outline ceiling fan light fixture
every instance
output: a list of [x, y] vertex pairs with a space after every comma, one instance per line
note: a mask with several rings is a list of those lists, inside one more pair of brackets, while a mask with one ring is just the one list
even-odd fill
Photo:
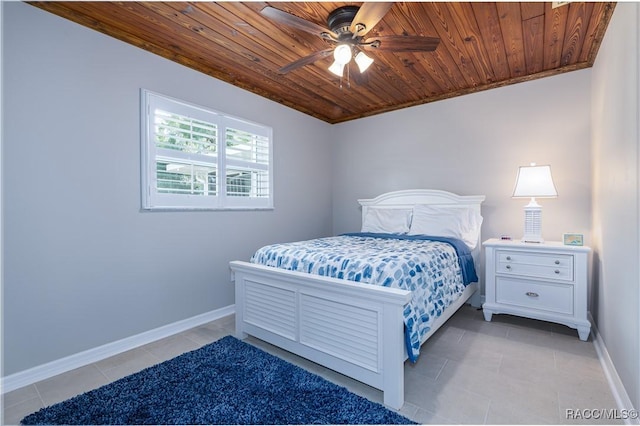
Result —
[[342, 65], [347, 64], [351, 60], [352, 56], [352, 52], [350, 46], [346, 44], [339, 44], [334, 51], [334, 57], [336, 62]]
[[[317, 51], [292, 62], [278, 70], [278, 74], [285, 74], [301, 67], [315, 63], [333, 53], [335, 61], [329, 68], [331, 72], [341, 77], [345, 68], [353, 58], [359, 68], [359, 76], [373, 63], [373, 59], [367, 56], [362, 50], [396, 52], [431, 52], [436, 49], [440, 41], [439, 37], [428, 37], [417, 35], [408, 35], [404, 33], [400, 35], [378, 35], [373, 38], [365, 38], [365, 35], [375, 28], [393, 6], [395, 2], [366, 1], [359, 6], [350, 5], [339, 7], [329, 14], [326, 27], [284, 11], [270, 6], [263, 7], [260, 12], [264, 16], [284, 25], [319, 37], [336, 46]], [[347, 66], [347, 76], [350, 70]]]
[[360, 73], [364, 73], [368, 68], [374, 61], [373, 59], [369, 57], [363, 52], [359, 52], [355, 57], [355, 61], [358, 66]]
[[337, 60], [333, 62], [333, 64], [327, 69], [331, 72], [339, 77], [342, 77], [345, 64], [340, 64]]

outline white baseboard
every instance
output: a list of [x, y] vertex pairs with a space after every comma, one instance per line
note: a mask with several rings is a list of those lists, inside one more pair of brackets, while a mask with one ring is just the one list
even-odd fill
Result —
[[[620, 413], [627, 413], [631, 412], [635, 409], [631, 400], [628, 395], [624, 386], [611, 359], [604, 342], [600, 336], [599, 331], [589, 311], [589, 320], [592, 325], [592, 330], [593, 342], [601, 364], [609, 384]], [[624, 419], [625, 424], [634, 425], [640, 424], [639, 418], [633, 419], [630, 418]]]
[[54, 376], [104, 359], [135, 348], [170, 336], [235, 313], [235, 304], [154, 329], [126, 338], [75, 354], [7, 376], [2, 378], [1, 389], [3, 394]]

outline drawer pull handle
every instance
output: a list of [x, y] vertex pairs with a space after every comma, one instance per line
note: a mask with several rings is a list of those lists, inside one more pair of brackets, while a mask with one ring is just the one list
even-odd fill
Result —
[[559, 260], [555, 260], [555, 264], [558, 265], [560, 264], [560, 261]]
[[539, 294], [534, 292], [526, 292], [526, 295], [530, 297], [539, 297]]
[[556, 274], [560, 274], [560, 270], [557, 270], [557, 269], [553, 272]]
[[511, 270], [511, 265], [507, 265], [504, 267], [508, 270]]
[[506, 256], [506, 260], [510, 261], [511, 260], [512, 260], [511, 256]]

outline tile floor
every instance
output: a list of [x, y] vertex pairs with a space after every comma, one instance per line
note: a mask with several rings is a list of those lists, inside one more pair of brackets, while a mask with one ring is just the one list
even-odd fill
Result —
[[[615, 419], [567, 419], [567, 410], [592, 409], [616, 409], [615, 403], [592, 342], [580, 342], [575, 331], [559, 325], [505, 315], [494, 315], [491, 323], [484, 322], [481, 311], [465, 305], [423, 347], [417, 364], [405, 364], [405, 404], [400, 412], [418, 423], [455, 424], [611, 424], [623, 422]], [[162, 340], [5, 394], [2, 415], [5, 424], [17, 424], [24, 416], [41, 408], [64, 400], [216, 340], [234, 331], [233, 315]], [[249, 338], [249, 342], [320, 375], [376, 402], [382, 402], [382, 392], [255, 339]]]

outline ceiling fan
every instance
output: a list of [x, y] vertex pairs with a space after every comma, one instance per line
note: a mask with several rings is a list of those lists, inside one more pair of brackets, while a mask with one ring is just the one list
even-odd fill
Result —
[[341, 77], [345, 67], [353, 57], [361, 74], [373, 63], [373, 59], [366, 55], [363, 51], [422, 52], [429, 52], [435, 50], [441, 40], [436, 37], [394, 35], [380, 36], [365, 39], [365, 35], [376, 26], [392, 6], [393, 2], [366, 2], [359, 6], [344, 6], [336, 9], [329, 14], [327, 21], [328, 29], [319, 25], [273, 7], [267, 6], [261, 10], [261, 14], [284, 25], [316, 35], [336, 46], [316, 52], [290, 63], [279, 69], [279, 74], [285, 74], [298, 68], [308, 65], [333, 54], [335, 60], [328, 70]]

